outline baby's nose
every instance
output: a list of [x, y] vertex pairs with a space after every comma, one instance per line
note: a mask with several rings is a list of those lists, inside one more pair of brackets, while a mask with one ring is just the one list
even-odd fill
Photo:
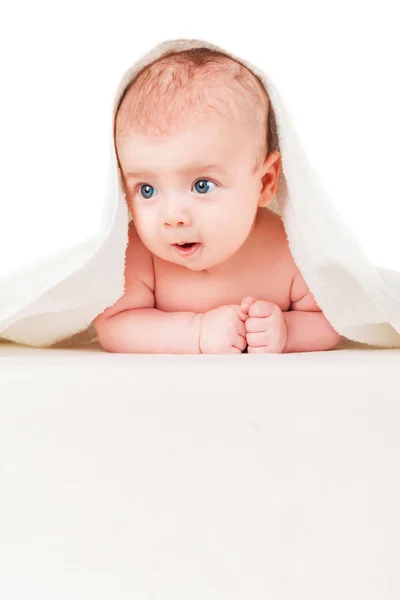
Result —
[[176, 206], [170, 209], [164, 216], [164, 227], [183, 227], [191, 225], [191, 217], [188, 211], [180, 207]]
[[184, 223], [186, 222], [181, 221], [173, 222], [169, 221], [165, 223], [165, 227], [185, 227], [189, 224]]

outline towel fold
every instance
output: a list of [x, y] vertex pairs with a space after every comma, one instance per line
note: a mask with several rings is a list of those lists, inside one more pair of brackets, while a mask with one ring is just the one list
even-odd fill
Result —
[[244, 59], [214, 44], [199, 39], [178, 39], [162, 42], [133, 64], [122, 77], [115, 96], [110, 122], [110, 161], [100, 233], [67, 249], [25, 265], [0, 279], [0, 339], [35, 346], [50, 346], [62, 341], [65, 346], [92, 341], [96, 336], [92, 322], [96, 316], [115, 303], [124, 293], [124, 266], [130, 216], [123, 189], [114, 144], [114, 120], [119, 101], [130, 82], [143, 67], [167, 52], [198, 47], [205, 47], [221, 51], [240, 61], [260, 78], [266, 89], [275, 115], [278, 149], [283, 159], [275, 198], [268, 207], [282, 217], [291, 253], [304, 279], [318, 304], [336, 331], [349, 340], [381, 347], [400, 347], [400, 272], [386, 270], [373, 265], [350, 231], [309, 162], [283, 100], [268, 75]]

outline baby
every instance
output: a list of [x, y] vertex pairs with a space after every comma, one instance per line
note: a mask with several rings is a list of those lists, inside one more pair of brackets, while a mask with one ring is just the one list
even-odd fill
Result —
[[126, 254], [124, 295], [94, 320], [99, 343], [107, 352], [192, 354], [201, 353], [280, 353], [329, 350], [336, 346], [340, 338], [317, 305], [291, 255], [281, 217], [267, 207], [275, 195], [281, 163], [272, 107], [262, 82], [241, 63], [220, 52], [205, 48], [168, 53], [146, 66], [129, 86], [121, 100], [115, 119], [115, 144], [124, 189], [132, 217]]

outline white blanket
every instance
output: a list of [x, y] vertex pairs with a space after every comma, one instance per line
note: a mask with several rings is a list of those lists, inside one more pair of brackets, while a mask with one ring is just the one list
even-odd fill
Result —
[[229, 55], [240, 60], [261, 78], [267, 90], [275, 113], [282, 166], [276, 197], [269, 207], [282, 216], [291, 252], [298, 267], [317, 302], [336, 331], [349, 340], [389, 348], [400, 348], [400, 273], [376, 267], [370, 261], [348, 228], [310, 164], [298, 138], [283, 100], [268, 75], [244, 59], [223, 48], [201, 40], [167, 40], [158, 45], [137, 61], [124, 73], [117, 90], [110, 120], [110, 165], [103, 210], [101, 231], [84, 242], [36, 261], [0, 278], [0, 338], [34, 346], [48, 346], [63, 340], [72, 344], [88, 342], [96, 338], [92, 320], [106, 308], [114, 304], [124, 294], [124, 267], [129, 215], [121, 182], [113, 140], [114, 118], [118, 102], [126, 87], [141, 68], [167, 51], [203, 46], [225, 51]]

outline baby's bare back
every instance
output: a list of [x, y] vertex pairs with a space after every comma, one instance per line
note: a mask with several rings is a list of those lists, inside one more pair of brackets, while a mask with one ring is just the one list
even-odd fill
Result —
[[226, 267], [222, 265], [213, 272], [197, 272], [153, 256], [154, 272], [154, 288], [155, 308], [168, 312], [188, 311], [202, 313], [223, 305], [239, 305], [244, 297], [248, 296], [269, 301], [278, 305], [282, 311], [288, 311], [290, 304], [290, 291], [296, 268], [293, 258], [290, 252], [283, 224], [279, 216], [267, 209], [260, 209], [260, 218], [254, 232], [234, 258], [227, 261]]

